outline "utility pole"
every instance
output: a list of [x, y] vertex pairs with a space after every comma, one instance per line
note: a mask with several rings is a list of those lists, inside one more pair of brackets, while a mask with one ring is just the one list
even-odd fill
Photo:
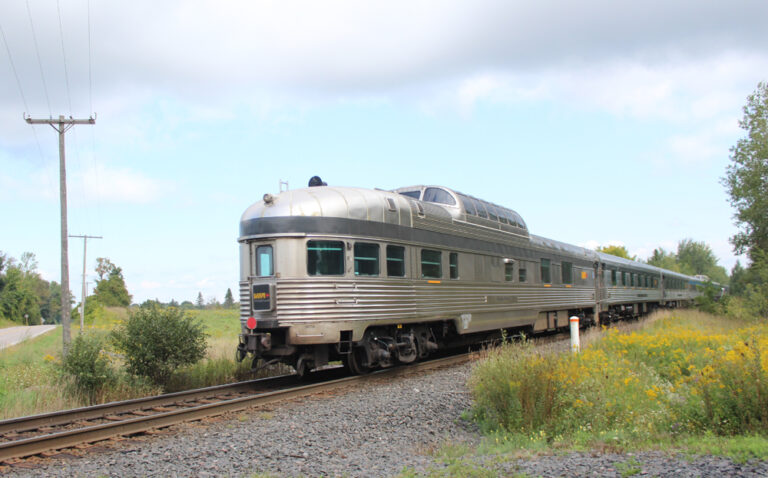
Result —
[[67, 355], [71, 341], [70, 326], [70, 308], [69, 285], [67, 215], [66, 188], [65, 139], [65, 133], [76, 124], [95, 124], [95, 116], [87, 119], [80, 119], [66, 118], [61, 114], [57, 120], [52, 118], [46, 119], [34, 119], [26, 116], [25, 121], [29, 124], [48, 124], [56, 130], [59, 134], [60, 178], [61, 231], [61, 300], [63, 355]]
[[69, 237], [79, 238], [83, 238], [84, 240], [83, 266], [82, 285], [82, 296], [80, 311], [80, 334], [82, 334], [84, 329], [84, 323], [85, 305], [87, 293], [86, 288], [86, 264], [87, 242], [87, 238], [98, 239], [102, 239], [102, 236], [76, 235], [69, 235]]

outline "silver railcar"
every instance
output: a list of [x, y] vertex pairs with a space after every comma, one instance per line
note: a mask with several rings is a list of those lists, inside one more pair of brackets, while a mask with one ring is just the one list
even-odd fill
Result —
[[636, 316], [662, 306], [676, 306], [689, 302], [696, 296], [699, 279], [530, 234], [522, 216], [511, 210], [441, 186], [413, 186], [390, 191], [324, 185], [266, 195], [243, 213], [240, 224], [240, 313], [242, 328], [237, 356], [289, 363], [301, 374], [335, 360], [342, 360], [355, 372], [415, 361], [440, 348], [490, 339], [503, 330], [545, 331], [566, 327], [571, 316], [578, 315], [584, 324]]

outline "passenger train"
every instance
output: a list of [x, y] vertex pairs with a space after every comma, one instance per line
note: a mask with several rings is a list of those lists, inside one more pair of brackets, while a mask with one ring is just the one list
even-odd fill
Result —
[[440, 186], [411, 186], [390, 191], [327, 186], [315, 176], [308, 187], [265, 196], [243, 213], [240, 223], [240, 315], [242, 327], [237, 353], [239, 361], [249, 356], [267, 363], [287, 363], [301, 374], [340, 359], [355, 373], [416, 361], [440, 349], [497, 338], [501, 331], [535, 333], [568, 327], [570, 316], [579, 316], [583, 325], [639, 316], [660, 307], [675, 307], [692, 302], [704, 280], [531, 234], [521, 216], [513, 210]]

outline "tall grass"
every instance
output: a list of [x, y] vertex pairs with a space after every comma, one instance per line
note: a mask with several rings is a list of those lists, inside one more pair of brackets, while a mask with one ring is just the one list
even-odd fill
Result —
[[710, 433], [718, 435], [753, 433], [768, 435], [768, 325], [725, 320], [695, 312], [683, 312], [660, 317], [644, 330], [625, 333], [611, 329], [577, 355], [544, 353], [527, 343], [512, 343], [487, 352], [487, 357], [476, 366], [469, 382], [476, 402], [472, 412], [486, 432], [500, 432], [525, 437], [529, 440], [564, 441], [588, 444], [603, 441], [652, 441], [694, 434]]
[[[160, 389], [125, 373], [122, 358], [112, 350], [104, 350], [110, 357], [116, 376], [107, 387], [102, 387], [94, 394], [80, 393], [72, 377], [61, 374], [61, 327], [54, 331], [0, 351], [0, 419], [77, 407], [93, 403], [120, 400], [161, 393]], [[202, 322], [209, 336], [206, 359], [178, 370], [172, 377], [167, 392], [208, 386], [251, 378], [249, 359], [237, 364], [234, 357], [240, 331], [240, 324], [237, 310], [193, 310], [188, 313]], [[86, 325], [86, 331], [105, 333], [113, 329], [129, 316], [126, 308], [103, 308], [90, 315]], [[79, 321], [73, 319], [73, 337], [79, 333]], [[287, 368], [280, 368], [273, 373], [287, 373]]]

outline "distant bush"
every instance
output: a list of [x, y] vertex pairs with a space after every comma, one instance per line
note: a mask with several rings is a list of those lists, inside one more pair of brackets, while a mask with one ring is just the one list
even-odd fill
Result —
[[75, 392], [80, 394], [89, 403], [95, 402], [99, 396], [115, 382], [115, 373], [111, 367], [109, 357], [106, 350], [107, 342], [105, 335], [93, 332], [77, 334], [72, 342], [68, 354], [62, 359], [62, 369], [65, 375], [70, 378]]
[[160, 308], [155, 305], [149, 305], [138, 309], [132, 313], [125, 323], [113, 331], [112, 336], [115, 347], [125, 354], [125, 362], [130, 373], [139, 376], [146, 377], [156, 384], [163, 386], [167, 384], [173, 372], [179, 367], [195, 363], [205, 356], [207, 345], [207, 335], [201, 322], [190, 318], [182, 310], [172, 307]]

